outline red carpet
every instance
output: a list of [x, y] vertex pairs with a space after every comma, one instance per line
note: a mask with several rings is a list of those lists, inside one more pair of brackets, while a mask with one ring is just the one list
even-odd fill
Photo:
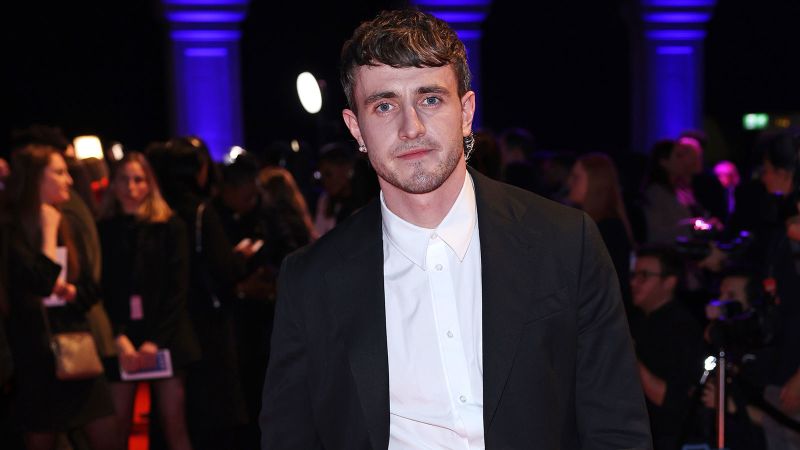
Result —
[[149, 416], [151, 404], [150, 399], [150, 388], [148, 383], [142, 382], [138, 384], [134, 407], [133, 422], [129, 439], [129, 450], [148, 450], [148, 432]]

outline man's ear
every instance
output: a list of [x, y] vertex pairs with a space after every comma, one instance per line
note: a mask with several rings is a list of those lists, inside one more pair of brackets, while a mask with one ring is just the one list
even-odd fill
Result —
[[361, 135], [360, 128], [358, 123], [358, 119], [356, 113], [349, 109], [344, 109], [342, 112], [342, 116], [344, 121], [352, 136], [355, 138], [359, 145], [365, 145]]
[[469, 135], [472, 131], [472, 124], [474, 116], [476, 103], [475, 102], [475, 94], [473, 91], [469, 91], [461, 97], [462, 113], [462, 135], [465, 137]]

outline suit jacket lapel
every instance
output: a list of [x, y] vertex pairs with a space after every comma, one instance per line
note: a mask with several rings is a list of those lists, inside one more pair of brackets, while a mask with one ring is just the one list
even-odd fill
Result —
[[[481, 250], [483, 312], [484, 426], [487, 433], [502, 395], [505, 382], [512, 368], [523, 325], [528, 316], [526, 299], [534, 299], [543, 294], [542, 287], [551, 284], [543, 282], [539, 273], [529, 269], [537, 267], [534, 258], [541, 255], [541, 236], [538, 231], [520, 226], [520, 221], [527, 212], [527, 206], [510, 198], [497, 183], [469, 169], [475, 183]], [[329, 270], [324, 276], [332, 294], [333, 317], [344, 336], [352, 373], [364, 414], [372, 446], [377, 449], [387, 447], [389, 438], [389, 382], [383, 275], [383, 253], [380, 204], [377, 200], [367, 205], [356, 221], [350, 224], [349, 242], [341, 248], [342, 264]]]
[[383, 253], [380, 205], [377, 200], [367, 205], [348, 231], [351, 240], [341, 248], [342, 261], [340, 266], [332, 268], [325, 275], [333, 300], [333, 317], [343, 334], [353, 377], [368, 429], [371, 443], [374, 449], [387, 448], [389, 437], [389, 382], [383, 275]]
[[503, 392], [503, 388], [511, 370], [525, 320], [528, 316], [526, 299], [535, 298], [543, 285], [539, 280], [538, 272], [529, 270], [537, 266], [533, 259], [540, 254], [541, 237], [538, 231], [521, 226], [520, 222], [528, 210], [525, 205], [508, 196], [507, 192], [500, 189], [500, 185], [471, 170], [475, 183], [481, 251], [482, 281], [483, 372], [484, 380], [484, 432], [488, 431]]

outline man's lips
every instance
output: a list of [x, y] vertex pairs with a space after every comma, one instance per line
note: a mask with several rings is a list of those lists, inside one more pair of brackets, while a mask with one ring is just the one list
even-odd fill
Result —
[[418, 148], [420, 149], [415, 149], [407, 151], [399, 155], [398, 154], [398, 158], [406, 160], [417, 159], [423, 157], [433, 150], [432, 149], [424, 148]]

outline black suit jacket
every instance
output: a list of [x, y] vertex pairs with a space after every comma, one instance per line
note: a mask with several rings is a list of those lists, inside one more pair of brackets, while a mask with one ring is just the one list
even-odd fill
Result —
[[[486, 449], [612, 449], [650, 447], [649, 426], [615, 272], [593, 221], [577, 210], [564, 207], [527, 192], [491, 180], [474, 172], [481, 251], [483, 307], [484, 428]], [[377, 199], [311, 246], [287, 257], [281, 271], [270, 362], [265, 384], [261, 420], [263, 449], [386, 449], [389, 439], [389, 383], [384, 300], [381, 208]]]

